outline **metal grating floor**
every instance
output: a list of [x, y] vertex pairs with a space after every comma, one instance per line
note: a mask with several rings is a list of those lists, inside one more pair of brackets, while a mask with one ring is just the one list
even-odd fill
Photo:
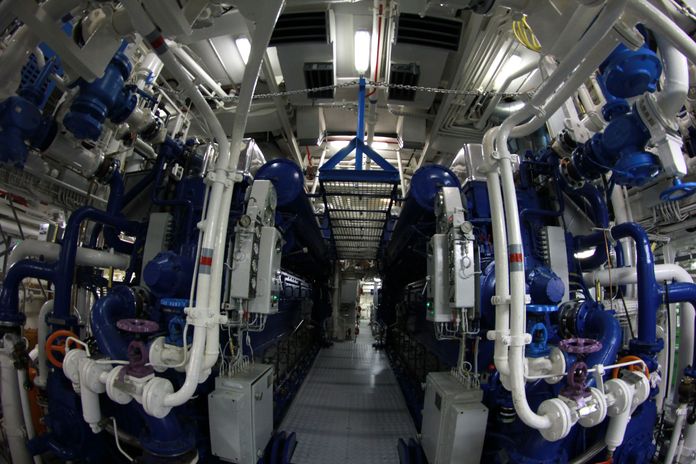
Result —
[[398, 463], [397, 442], [399, 438], [407, 439], [416, 436], [416, 430], [395, 377], [390, 367], [385, 353], [372, 348], [373, 339], [366, 323], [362, 323], [357, 342], [339, 342], [320, 352], [282, 424], [280, 430], [297, 433], [297, 447], [292, 460], [293, 464], [359, 463], [363, 464], [382, 463]]
[[338, 259], [376, 259], [386, 223], [390, 215], [396, 193], [396, 184], [388, 182], [364, 182], [330, 181], [322, 182], [320, 177], [321, 195], [325, 204], [325, 211], [328, 217], [336, 253]]

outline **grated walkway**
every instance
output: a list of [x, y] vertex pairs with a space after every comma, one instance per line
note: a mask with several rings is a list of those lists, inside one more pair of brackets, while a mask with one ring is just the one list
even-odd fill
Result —
[[292, 460], [293, 464], [359, 463], [363, 464], [382, 463], [398, 463], [397, 442], [399, 438], [409, 439], [416, 436], [416, 431], [398, 384], [389, 364], [385, 353], [372, 348], [373, 339], [367, 322], [362, 322], [357, 342], [337, 342], [331, 347], [321, 351], [283, 422], [280, 431], [296, 432], [298, 444]]

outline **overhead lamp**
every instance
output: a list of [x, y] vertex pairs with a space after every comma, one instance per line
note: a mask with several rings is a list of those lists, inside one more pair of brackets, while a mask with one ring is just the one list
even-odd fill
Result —
[[390, 148], [389, 145], [389, 143], [385, 142], [375, 141], [377, 142], [373, 142], [371, 145], [372, 148], [378, 150], [385, 150]]
[[236, 37], [235, 42], [236, 46], [244, 64], [246, 65], [250, 56], [251, 46], [250, 42], [248, 38], [244, 36], [241, 36], [237, 38]]
[[502, 65], [495, 82], [496, 87], [500, 87], [506, 80], [506, 79], [517, 71], [522, 60], [521, 56], [512, 53]]
[[370, 58], [370, 32], [366, 30], [356, 30], [354, 38], [354, 54], [355, 58], [354, 62], [356, 71], [362, 75], [368, 70]]
[[574, 258], [577, 259], [585, 259], [590, 257], [594, 254], [595, 250], [596, 247], [591, 247], [591, 248], [574, 253]]
[[348, 140], [332, 140], [327, 143], [333, 148], [336, 149], [340, 149], [344, 147], [348, 144]]

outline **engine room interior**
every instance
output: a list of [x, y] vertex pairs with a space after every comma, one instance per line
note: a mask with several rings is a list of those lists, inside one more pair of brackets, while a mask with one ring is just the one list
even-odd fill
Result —
[[696, 462], [696, 0], [0, 0], [0, 464], [104, 463], [371, 464], [686, 464]]

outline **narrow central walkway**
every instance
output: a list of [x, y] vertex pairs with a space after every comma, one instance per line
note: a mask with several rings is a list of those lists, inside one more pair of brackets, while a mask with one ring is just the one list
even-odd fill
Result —
[[399, 438], [409, 439], [416, 436], [416, 431], [395, 377], [390, 367], [385, 353], [372, 347], [374, 341], [366, 322], [362, 322], [360, 334], [356, 342], [339, 342], [321, 351], [283, 422], [280, 431], [296, 432], [298, 444], [292, 460], [293, 464], [362, 463], [398, 463], [397, 442]]

